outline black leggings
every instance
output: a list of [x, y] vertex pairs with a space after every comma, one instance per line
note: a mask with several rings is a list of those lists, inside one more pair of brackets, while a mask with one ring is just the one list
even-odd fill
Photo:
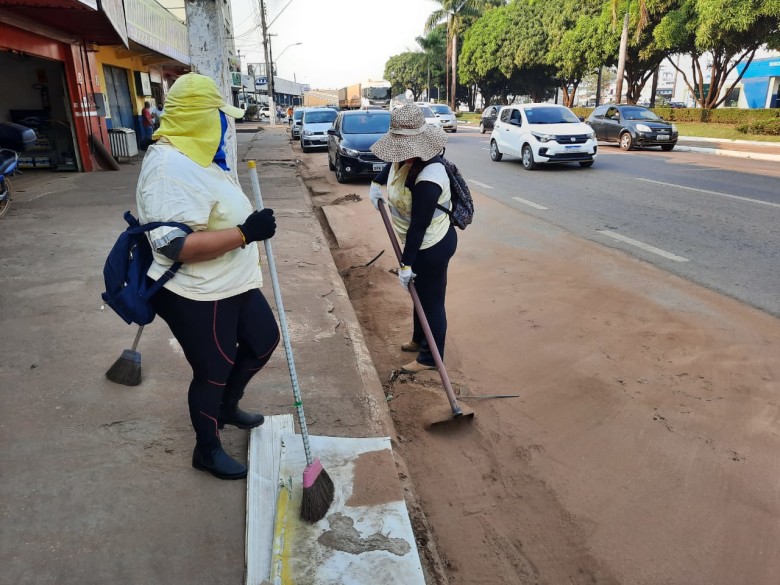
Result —
[[218, 418], [221, 405], [228, 412], [236, 407], [249, 381], [268, 361], [279, 341], [279, 329], [272, 311], [260, 290], [256, 289], [218, 301], [196, 301], [185, 298], [163, 288], [152, 299], [152, 304], [158, 315], [165, 320], [181, 346], [193, 372], [193, 378], [189, 387], [188, 400], [190, 415], [198, 446], [209, 450], [219, 445]]
[[[414, 282], [419, 298], [442, 360], [444, 356], [444, 350], [447, 327], [445, 300], [448, 264], [457, 249], [457, 235], [454, 227], [450, 226], [448, 232], [441, 241], [429, 248], [419, 251], [411, 268], [415, 275]], [[435, 365], [435, 361], [425, 338], [424, 331], [415, 310], [413, 312], [413, 320], [414, 326], [412, 340], [421, 345], [421, 350], [417, 358], [417, 362], [427, 365]]]

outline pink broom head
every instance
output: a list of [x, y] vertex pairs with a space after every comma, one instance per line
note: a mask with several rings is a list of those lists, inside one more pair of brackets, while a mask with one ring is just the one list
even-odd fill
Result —
[[314, 459], [311, 465], [307, 466], [304, 470], [303, 475], [303, 488], [306, 489], [311, 487], [317, 479], [323, 470], [322, 464], [319, 459]]

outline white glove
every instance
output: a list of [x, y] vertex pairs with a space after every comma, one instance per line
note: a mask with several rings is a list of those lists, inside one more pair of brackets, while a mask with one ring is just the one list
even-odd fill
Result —
[[408, 290], [409, 283], [416, 275], [409, 266], [402, 266], [398, 271], [399, 280], [404, 289]]
[[387, 203], [386, 199], [383, 195], [381, 187], [378, 183], [372, 182], [370, 186], [369, 193], [369, 197], [375, 209], [379, 209], [378, 205], [378, 201], [381, 200]]

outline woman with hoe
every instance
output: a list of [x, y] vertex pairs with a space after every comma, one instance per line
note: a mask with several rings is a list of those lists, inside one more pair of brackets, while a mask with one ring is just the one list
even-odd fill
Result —
[[257, 242], [274, 236], [276, 225], [272, 209], [256, 212], [228, 170], [223, 143], [229, 116], [240, 119], [245, 112], [225, 103], [212, 79], [193, 73], [181, 76], [170, 89], [159, 129], [154, 134], [155, 143], [149, 148], [142, 164], [136, 195], [140, 222], [183, 222], [194, 231], [189, 235], [176, 227], [162, 227], [148, 232], [155, 259], [147, 275], [156, 281], [176, 261], [184, 263], [179, 270], [150, 301], [157, 313], [165, 320], [181, 346], [193, 372], [188, 395], [190, 417], [197, 438], [191, 465], [222, 479], [246, 478], [248, 468], [223, 451], [219, 432], [226, 424], [249, 430], [265, 422], [262, 414], [245, 412], [237, 406], [250, 379], [265, 365], [279, 341], [279, 328], [260, 287], [262, 283]]
[[[447, 211], [451, 208], [450, 182], [445, 166], [434, 158], [442, 152], [447, 139], [443, 129], [427, 125], [423, 112], [418, 106], [411, 104], [392, 111], [389, 131], [370, 148], [382, 160], [390, 162], [371, 184], [369, 196], [376, 209], [381, 198], [388, 204], [393, 228], [403, 245], [402, 264], [398, 274], [402, 286], [407, 289], [412, 277], [439, 353], [443, 360], [447, 323], [445, 305], [448, 265], [457, 248], [457, 236]], [[417, 314], [413, 312], [413, 331], [411, 341], [401, 345], [402, 350], [418, 353], [417, 359], [401, 367], [402, 373], [414, 373], [437, 368]], [[387, 199], [382, 196], [381, 184], [387, 185]]]

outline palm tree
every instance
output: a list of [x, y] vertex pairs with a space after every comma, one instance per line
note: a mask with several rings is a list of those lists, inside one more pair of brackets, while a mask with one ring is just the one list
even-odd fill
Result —
[[443, 25], [433, 29], [423, 36], [416, 37], [416, 41], [422, 49], [426, 57], [427, 73], [427, 99], [430, 99], [432, 65], [434, 65], [433, 69], [436, 80], [437, 88], [441, 79], [440, 75], [443, 70], [440, 64], [446, 60], [446, 32]]
[[446, 22], [448, 45], [451, 56], [451, 80], [450, 105], [452, 109], [456, 111], [457, 65], [457, 39], [458, 31], [462, 25], [464, 18], [472, 16], [479, 16], [487, 4], [494, 4], [494, 2], [487, 3], [483, 0], [436, 0], [441, 7], [433, 12], [429, 17], [425, 25], [425, 32], [429, 32], [438, 25]]

